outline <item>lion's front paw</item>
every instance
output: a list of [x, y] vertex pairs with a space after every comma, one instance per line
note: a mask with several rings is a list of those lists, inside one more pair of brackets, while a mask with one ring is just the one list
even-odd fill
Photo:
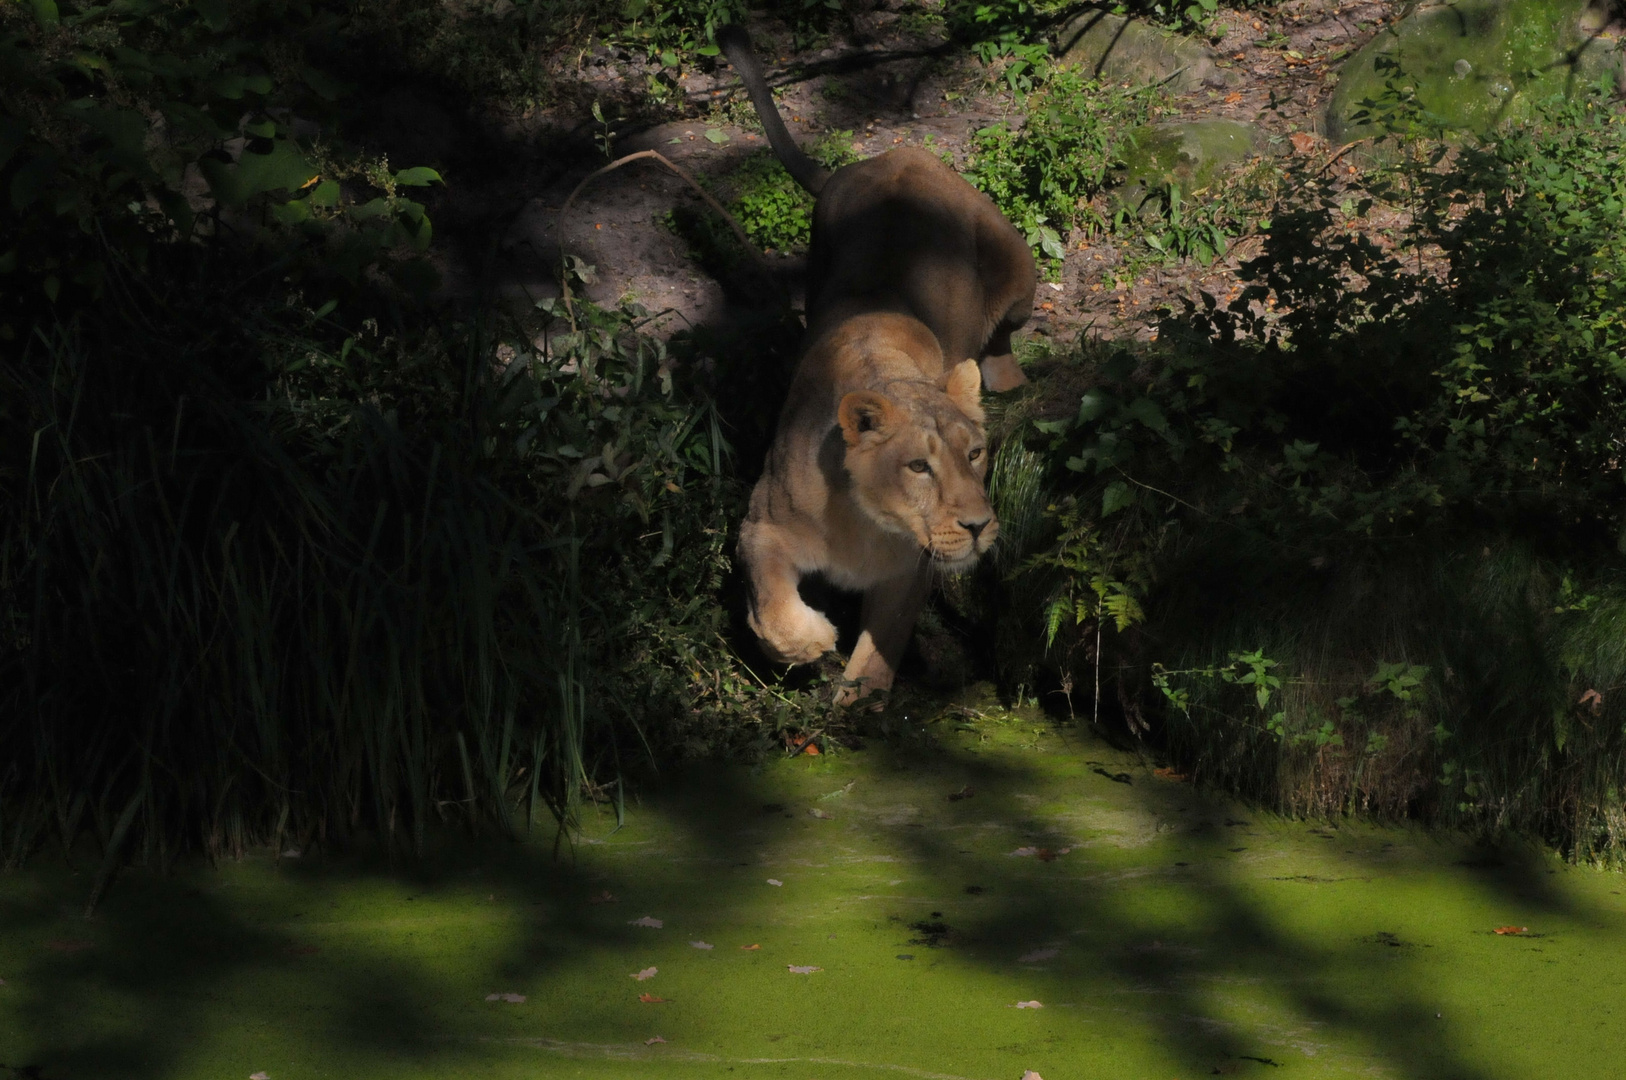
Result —
[[861, 703], [871, 712], [879, 712], [885, 710], [888, 691], [874, 688], [865, 682], [844, 684], [836, 693], [833, 700], [835, 705], [845, 708]]
[[775, 661], [789, 664], [810, 663], [836, 647], [836, 629], [827, 618], [805, 605], [799, 605], [798, 609], [786, 611], [773, 618], [753, 619], [752, 624], [765, 650]]
[[861, 639], [843, 675], [843, 684], [834, 699], [836, 705], [846, 707], [871, 699], [868, 706], [873, 710], [884, 708], [884, 702], [894, 682], [894, 669], [874, 647], [867, 637]]

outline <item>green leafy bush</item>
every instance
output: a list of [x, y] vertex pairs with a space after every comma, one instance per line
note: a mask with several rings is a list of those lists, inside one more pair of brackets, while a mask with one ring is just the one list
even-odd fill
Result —
[[[0, 272], [14, 282], [0, 319], [12, 342], [0, 355], [0, 864], [12, 865], [52, 840], [68, 853], [91, 837], [104, 855], [97, 890], [125, 858], [235, 854], [256, 843], [323, 842], [366, 833], [409, 848], [443, 822], [518, 831], [541, 819], [568, 828], [582, 798], [621, 798], [620, 779], [649, 755], [758, 748], [774, 725], [806, 725], [815, 699], [765, 687], [734, 653], [726, 603], [731, 530], [744, 505], [725, 428], [753, 445], [772, 410], [740, 393], [780, 393], [761, 358], [781, 346], [732, 346], [696, 335], [673, 349], [643, 331], [648, 312], [547, 305], [526, 323], [419, 308], [432, 229], [414, 190], [439, 181], [432, 169], [395, 167], [309, 135], [340, 88], [308, 58], [366, 35], [371, 6], [348, 23], [325, 5], [136, 3], [37, 5], [0, 11], [0, 169], [9, 204], [0, 208]], [[749, 370], [728, 372], [729, 410], [710, 394], [731, 347], [751, 352]]]
[[[1365, 234], [1362, 194], [1301, 173], [1275, 213], [1260, 256], [1242, 267], [1251, 284], [1225, 305], [1208, 296], [1163, 320], [1155, 347], [1090, 350], [1056, 381], [1074, 389], [1027, 412], [1028, 447], [1042, 452], [1048, 516], [1009, 585], [1041, 598], [1044, 636], [1064, 689], [1098, 673], [1133, 728], [1156, 721], [1171, 751], [1199, 775], [1297, 813], [1423, 814], [1434, 821], [1540, 832], [1582, 858], [1626, 857], [1626, 746], [1608, 688], [1620, 685], [1619, 651], [1599, 646], [1620, 617], [1618, 559], [1624, 522], [1618, 439], [1626, 424], [1620, 397], [1621, 158], [1626, 132], [1617, 107], [1596, 99], [1548, 103], [1534, 118], [1453, 156], [1406, 152], [1370, 193], [1412, 208], [1412, 232], [1392, 247]], [[1261, 693], [1260, 666], [1281, 683]]]
[[1105, 186], [1123, 134], [1146, 120], [1151, 105], [1148, 96], [1097, 83], [1075, 67], [1050, 68], [1043, 84], [1023, 101], [1026, 117], [1020, 128], [1003, 121], [977, 131], [966, 179], [990, 196], [1035, 249], [1054, 265], [1063, 257], [1065, 233], [1074, 228], [1093, 231], [1106, 224], [1090, 201]]
[[1503, 517], [1534, 511], [1574, 523], [1585, 522], [1614, 537], [1626, 536], [1622, 451], [1626, 448], [1626, 169], [1626, 119], [1602, 98], [1551, 101], [1537, 125], [1515, 127], [1488, 144], [1466, 146], [1448, 171], [1412, 173], [1415, 202], [1425, 209], [1419, 232], [1439, 244], [1450, 263], [1451, 330], [1437, 398], [1403, 426], [1420, 451], [1432, 453], [1445, 495]]
[[[763, 249], [785, 251], [805, 247], [810, 239], [813, 198], [798, 185], [770, 151], [765, 150], [749, 156], [728, 178], [728, 184], [738, 192], [728, 206], [752, 240]], [[851, 131], [836, 131], [826, 135], [810, 147], [808, 154], [826, 168], [835, 169], [859, 159], [851, 145]]]
[[439, 181], [431, 169], [390, 170], [295, 138], [300, 122], [325, 114], [343, 86], [301, 58], [289, 28], [309, 7], [291, 0], [181, 6], [150, 0], [117, 3], [43, 3], [0, 8], [0, 77], [8, 87], [0, 102], [0, 180], [10, 197], [0, 209], [0, 273], [13, 282], [3, 329], [15, 335], [24, 316], [41, 298], [54, 305], [66, 289], [88, 302], [102, 297], [115, 261], [139, 276], [159, 254], [223, 240], [273, 243], [293, 252], [308, 251], [304, 271], [327, 270], [353, 286], [372, 265], [387, 264], [418, 286], [426, 268], [409, 257], [427, 247], [431, 233], [423, 205], [404, 196], [402, 189]]
[[[728, 534], [744, 503], [718, 419], [699, 382], [680, 380], [662, 343], [635, 331], [639, 316], [576, 305], [573, 326], [553, 325], [537, 345], [499, 343], [475, 324], [383, 336], [375, 327], [333, 341], [332, 327], [286, 310], [238, 335], [216, 324], [193, 341], [61, 330], [0, 365], [0, 501], [0, 627], [0, 823], [9, 864], [54, 836], [67, 850], [87, 831], [99, 839], [111, 866], [130, 854], [237, 853], [253, 843], [332, 840], [364, 831], [409, 847], [448, 819], [515, 831], [542, 816], [568, 826], [578, 804], [654, 745], [668, 752], [752, 743], [795, 702], [773, 702], [731, 654], [717, 596], [728, 568]], [[226, 342], [237, 360], [224, 372], [211, 361]]]

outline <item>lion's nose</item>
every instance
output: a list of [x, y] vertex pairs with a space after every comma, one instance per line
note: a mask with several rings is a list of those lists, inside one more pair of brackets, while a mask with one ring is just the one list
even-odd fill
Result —
[[971, 535], [974, 542], [978, 540], [982, 531], [990, 522], [993, 518], [989, 517], [977, 522], [971, 522], [959, 521], [960, 526], [966, 529]]

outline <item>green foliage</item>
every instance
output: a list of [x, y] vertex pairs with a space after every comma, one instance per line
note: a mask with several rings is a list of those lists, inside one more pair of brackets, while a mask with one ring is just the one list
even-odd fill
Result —
[[[1049, 501], [1071, 508], [1017, 573], [1049, 575], [1053, 664], [1087, 658], [1109, 681], [1132, 726], [1160, 714], [1167, 743], [1198, 774], [1297, 813], [1423, 813], [1440, 822], [1539, 831], [1584, 858], [1622, 858], [1626, 749], [1612, 715], [1618, 649], [1601, 648], [1623, 527], [1619, 321], [1626, 128], [1617, 109], [1597, 99], [1548, 103], [1534, 118], [1447, 158], [1415, 146], [1365, 194], [1299, 173], [1274, 211], [1260, 257], [1242, 267], [1253, 283], [1225, 306], [1208, 296], [1165, 319], [1153, 348], [1088, 350], [1062, 384], [1074, 387], [1070, 408], [1053, 401], [1028, 428], [1027, 444], [1047, 458]], [[1409, 205], [1413, 229], [1397, 248], [1376, 243], [1359, 225], [1374, 197]], [[1118, 588], [1140, 611], [1126, 620], [1102, 601]]]
[[[753, 241], [763, 249], [785, 251], [805, 247], [810, 238], [813, 200], [794, 180], [769, 150], [763, 150], [747, 158], [728, 178], [728, 182], [738, 193], [728, 206]], [[858, 156], [851, 148], [851, 131], [836, 131], [826, 135], [810, 148], [809, 154], [823, 166], [833, 169], [857, 160]]]
[[1099, 84], [1075, 68], [1050, 68], [1043, 85], [1024, 100], [1026, 120], [1018, 129], [1003, 121], [977, 131], [966, 179], [990, 196], [1040, 255], [1054, 268], [1064, 254], [1064, 234], [1077, 227], [1092, 232], [1106, 224], [1090, 202], [1106, 183], [1121, 138], [1128, 130], [1145, 121], [1150, 107], [1149, 96]]
[[1076, 500], [1068, 499], [1050, 509], [1060, 534], [1049, 549], [1035, 556], [1025, 570], [1053, 577], [1060, 584], [1044, 606], [1046, 647], [1053, 646], [1063, 629], [1110, 621], [1120, 633], [1145, 619], [1140, 601], [1151, 584], [1152, 567], [1136, 548], [1111, 542], [1110, 531], [1101, 529], [1097, 523], [1113, 514], [1129, 502], [1128, 492], [1120, 482], [1104, 491], [1100, 516], [1082, 514]]
[[741, 0], [626, 0], [612, 18], [601, 18], [600, 28], [606, 37], [620, 45], [641, 51], [652, 70], [646, 78], [646, 90], [654, 100], [663, 102], [679, 91], [675, 77], [695, 55], [717, 57], [720, 51], [713, 41], [718, 27], [742, 21], [747, 11]]
[[1558, 100], [1548, 106], [1540, 126], [1518, 127], [1486, 145], [1465, 147], [1449, 172], [1414, 174], [1416, 200], [1427, 209], [1419, 228], [1438, 242], [1451, 262], [1452, 322], [1448, 358], [1438, 372], [1439, 394], [1402, 428], [1423, 452], [1434, 452], [1444, 496], [1513, 514], [1533, 507], [1563, 519], [1592, 522], [1618, 537], [1626, 526], [1621, 442], [1626, 404], [1626, 131], [1622, 115], [1599, 99]]
[[608, 797], [637, 755], [756, 745], [766, 724], [804, 724], [811, 699], [765, 690], [728, 648], [722, 591], [743, 496], [704, 376], [713, 361], [689, 351], [687, 368], [640, 328], [648, 313], [575, 306], [523, 327], [417, 315], [400, 303], [423, 290], [431, 227], [416, 192], [440, 179], [431, 168], [394, 166], [298, 136], [342, 89], [306, 61], [294, 24], [325, 9], [269, 2], [232, 8], [160, 4], [64, 5], [53, 22], [5, 10], [3, 63], [14, 81], [0, 101], [7, 206], [1, 272], [37, 291], [9, 290], [4, 326], [16, 343], [0, 360], [0, 830], [0, 861], [14, 863], [53, 837], [66, 852], [93, 835], [106, 857], [97, 889], [123, 859], [372, 834], [411, 848], [441, 822], [514, 830], [544, 817], [567, 828], [582, 797]]
[[730, 179], [740, 186], [740, 194], [730, 203], [730, 208], [754, 243], [767, 250], [788, 250], [805, 246], [810, 238], [812, 199], [795, 182], [769, 151], [749, 157]]
[[[1217, 0], [1120, 0], [1111, 8], [1117, 13], [1145, 19], [1157, 23], [1177, 32], [1207, 35], [1212, 30], [1219, 8]], [[1242, 10], [1269, 6], [1265, 0], [1242, 0], [1231, 7]]]
[[1207, 266], [1226, 252], [1229, 246], [1228, 230], [1233, 228], [1234, 213], [1223, 199], [1187, 200], [1179, 183], [1171, 181], [1156, 188], [1134, 214], [1122, 209], [1114, 216], [1113, 231], [1120, 235], [1139, 235], [1139, 239], [1159, 257], [1183, 260], [1190, 259]]
[[59, 331], [0, 367], [0, 497], [8, 508], [0, 534], [0, 759], [0, 814], [8, 863], [53, 835], [68, 850], [85, 831], [98, 835], [111, 861], [142, 852], [164, 859], [190, 847], [223, 856], [255, 843], [333, 839], [363, 830], [414, 848], [426, 829], [448, 820], [515, 830], [542, 816], [561, 824], [648, 745], [691, 752], [761, 740], [763, 722], [799, 723], [805, 703], [769, 693], [732, 657], [718, 595], [728, 570], [728, 532], [744, 506], [718, 416], [701, 384], [679, 379], [665, 346], [635, 329], [643, 314], [575, 306], [573, 320], [546, 327], [538, 345], [500, 342], [477, 324], [383, 336], [374, 326], [346, 335], [298, 310], [263, 309], [248, 333], [230, 338], [236, 363], [224, 373], [210, 363], [225, 337], [215, 323], [193, 340]]
[[973, 52], [987, 65], [1003, 58], [1009, 58], [1003, 73], [1012, 90], [1019, 93], [1031, 91], [1050, 69], [1048, 44], [1042, 40], [1042, 30], [1048, 16], [1061, 8], [1060, 4], [1031, 0], [961, 0], [948, 6], [946, 20], [953, 34], [970, 45]]
[[4, 331], [18, 332], [16, 317], [42, 298], [55, 305], [65, 292], [93, 302], [103, 295], [114, 258], [139, 275], [161, 248], [183, 248], [231, 237], [309, 253], [306, 270], [325, 269], [354, 286], [369, 267], [384, 263], [415, 283], [426, 268], [410, 257], [426, 248], [432, 233], [422, 205], [401, 193], [440, 180], [430, 169], [393, 171], [381, 162], [358, 161], [295, 137], [299, 121], [327, 114], [343, 86], [284, 44], [293, 20], [311, 15], [309, 5], [288, 0], [182, 6], [148, 0], [112, 4], [75, 2], [37, 7], [31, 18], [17, 4], [0, 11], [0, 77], [8, 86], [0, 105], [0, 179], [10, 197], [0, 209], [0, 272], [14, 282]]
[[[686, 64], [693, 63], [695, 57], [711, 58], [720, 55], [714, 41], [717, 28], [745, 21], [749, 8], [742, 0], [626, 0], [617, 8], [599, 9], [601, 32], [613, 42], [642, 51], [656, 69], [647, 85], [653, 96], [663, 102], [675, 88], [673, 77]], [[832, 21], [847, 13], [841, 0], [773, 0], [764, 6], [767, 13], [788, 30], [799, 47], [829, 30]], [[552, 6], [533, 1], [539, 9]]]
[[[478, 372], [443, 354], [406, 357], [371, 335], [348, 337], [336, 354], [290, 340], [221, 373], [206, 348], [170, 337], [163, 353], [134, 333], [122, 341], [66, 328], [36, 341], [3, 368], [6, 481], [0, 604], [9, 616], [1, 662], [10, 691], [0, 718], [7, 861], [16, 862], [49, 833], [69, 851], [83, 831], [99, 836], [110, 861], [141, 851], [165, 859], [188, 847], [219, 856], [289, 836], [304, 842], [370, 829], [391, 843], [420, 844], [425, 827], [451, 817], [512, 829], [548, 806], [565, 822], [580, 792], [584, 741], [596, 719], [579, 709], [581, 592], [570, 541], [494, 486], [504, 455], [490, 453]], [[299, 377], [340, 384], [366, 366], [403, 358], [410, 373], [377, 406], [296, 392]], [[267, 381], [256, 360], [291, 373]]]

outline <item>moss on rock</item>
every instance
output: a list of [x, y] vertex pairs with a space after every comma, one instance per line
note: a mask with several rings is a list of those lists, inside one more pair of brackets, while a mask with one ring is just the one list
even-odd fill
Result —
[[1259, 149], [1259, 133], [1253, 125], [1227, 120], [1198, 120], [1142, 126], [1131, 133], [1114, 193], [1121, 204], [1137, 208], [1151, 189], [1173, 182], [1189, 195], [1199, 193], [1214, 182], [1224, 169], [1253, 155]]
[[1090, 10], [1067, 23], [1058, 35], [1056, 45], [1063, 62], [1087, 67], [1093, 76], [1104, 81], [1126, 83], [1134, 87], [1160, 84], [1179, 94], [1206, 86], [1224, 86], [1227, 82], [1224, 72], [1217, 67], [1213, 54], [1200, 43], [1109, 12]]
[[1602, 22], [1588, 0], [1461, 0], [1457, 3], [1420, 5], [1398, 23], [1382, 31], [1346, 63], [1326, 113], [1326, 134], [1335, 145], [1382, 133], [1377, 124], [1353, 120], [1365, 101], [1378, 99], [1391, 80], [1397, 88], [1413, 88], [1417, 105], [1449, 126], [1484, 133], [1503, 120], [1522, 116], [1528, 102], [1577, 89], [1609, 75], [1619, 78], [1622, 62], [1618, 42], [1597, 32]]

